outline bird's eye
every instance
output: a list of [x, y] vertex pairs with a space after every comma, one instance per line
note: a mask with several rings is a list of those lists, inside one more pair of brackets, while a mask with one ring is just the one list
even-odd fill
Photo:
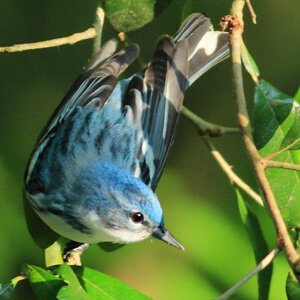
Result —
[[131, 218], [134, 223], [141, 223], [144, 219], [144, 217], [142, 213], [140, 212], [136, 212], [131, 214]]

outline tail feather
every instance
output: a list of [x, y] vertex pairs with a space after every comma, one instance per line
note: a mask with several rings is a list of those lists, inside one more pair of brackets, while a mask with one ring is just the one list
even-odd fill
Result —
[[189, 59], [189, 67], [188, 80], [189, 86], [193, 84], [197, 79], [207, 71], [220, 62], [225, 59], [229, 57], [229, 35], [226, 33], [214, 31], [208, 31], [199, 43], [197, 48], [194, 52]]
[[165, 86], [167, 78], [168, 71], [175, 51], [173, 38], [169, 36], [166, 36], [160, 40], [158, 44], [154, 55], [149, 66], [146, 70], [144, 76], [145, 81], [150, 85], [156, 90], [162, 94], [164, 94]]
[[208, 18], [202, 14], [193, 14], [187, 18], [180, 28], [174, 40], [177, 43], [183, 39], [187, 39], [189, 46], [188, 45], [189, 53], [189, 69], [187, 78], [188, 80], [188, 87], [203, 74], [218, 63], [225, 59], [229, 56], [229, 34], [227, 33], [213, 30], [213, 26]]

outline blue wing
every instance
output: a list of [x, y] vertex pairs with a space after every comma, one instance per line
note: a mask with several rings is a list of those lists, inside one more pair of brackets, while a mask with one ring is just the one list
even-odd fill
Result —
[[132, 170], [133, 174], [142, 180], [155, 191], [165, 165], [166, 159], [174, 138], [174, 134], [182, 104], [184, 90], [207, 70], [228, 56], [229, 52], [228, 41], [228, 34], [214, 31], [208, 18], [201, 14], [194, 14], [186, 19], [174, 40], [171, 36], [165, 36], [158, 44], [153, 58], [147, 69], [128, 79], [118, 82], [118, 77], [135, 58], [138, 51], [138, 45], [131, 45], [114, 55], [116, 48], [116, 41], [108, 41], [104, 46], [90, 62], [74, 84], [52, 116], [42, 133], [29, 162], [25, 176], [27, 182], [38, 158], [43, 152], [56, 129], [64, 123], [71, 115], [73, 108], [77, 107], [102, 109], [108, 102], [122, 113], [128, 124], [133, 124], [136, 132], [135, 142], [136, 152], [136, 161]]

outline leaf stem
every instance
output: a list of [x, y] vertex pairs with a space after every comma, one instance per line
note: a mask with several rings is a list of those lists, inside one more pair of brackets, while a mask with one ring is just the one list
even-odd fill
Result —
[[244, 284], [250, 279], [268, 266], [278, 254], [281, 250], [279, 248], [275, 248], [251, 271], [244, 277], [238, 282], [229, 289], [218, 298], [216, 299], [219, 300], [223, 300], [227, 299], [232, 295]]
[[211, 153], [218, 163], [222, 169], [226, 174], [230, 180], [232, 184], [234, 184], [239, 187], [243, 190], [251, 197], [261, 206], [264, 206], [262, 199], [256, 192], [252, 190], [250, 186], [249, 186], [232, 171], [232, 166], [230, 166], [220, 153], [209, 140], [210, 139], [204, 138], [204, 140], [206, 144], [211, 151]]
[[224, 127], [220, 125], [211, 123], [204, 120], [185, 107], [183, 105], [182, 110], [182, 112], [184, 116], [188, 118], [197, 128], [198, 129], [198, 133], [202, 136], [218, 137], [227, 134], [236, 134], [240, 133], [238, 128]]
[[296, 269], [300, 259], [299, 255], [295, 249], [289, 234], [285, 223], [282, 217], [269, 182], [266, 177], [259, 153], [253, 142], [250, 120], [248, 114], [244, 92], [241, 62], [241, 38], [243, 31], [243, 15], [242, 13], [245, 2], [244, 0], [234, 0], [232, 6], [232, 21], [230, 29], [230, 38], [234, 92], [234, 98], [236, 105], [239, 123], [242, 137], [246, 146], [247, 151], [250, 157], [255, 171], [269, 211], [271, 215], [277, 231], [277, 247], [284, 250], [286, 257], [294, 272], [299, 282], [300, 280], [300, 276]]

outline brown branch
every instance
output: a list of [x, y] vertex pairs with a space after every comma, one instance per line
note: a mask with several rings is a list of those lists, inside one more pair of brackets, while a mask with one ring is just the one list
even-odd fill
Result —
[[277, 231], [277, 247], [284, 251], [288, 261], [292, 268], [299, 282], [300, 280], [300, 274], [295, 270], [298, 264], [300, 259], [299, 255], [295, 249], [289, 234], [285, 223], [282, 217], [272, 190], [265, 174], [263, 165], [261, 162], [261, 158], [253, 142], [250, 120], [247, 112], [246, 101], [244, 93], [241, 63], [241, 38], [243, 31], [243, 17], [242, 13], [245, 2], [244, 0], [234, 0], [231, 13], [233, 14], [234, 22], [230, 27], [230, 40], [231, 48], [232, 66], [234, 90], [234, 98], [236, 105], [240, 127], [242, 137], [246, 146], [247, 151], [250, 157], [258, 179], [259, 184], [264, 196], [266, 204], [271, 215]]
[[247, 4], [248, 8], [252, 18], [252, 22], [255, 24], [257, 24], [257, 23], [256, 19], [257, 17], [255, 13], [251, 3], [250, 0], [245, 0]]
[[104, 19], [104, 12], [102, 8], [98, 7], [96, 11], [96, 16], [94, 26], [94, 28], [90, 28], [85, 31], [80, 33], [76, 33], [66, 37], [54, 39], [51, 40], [32, 43], [18, 44], [12, 46], [8, 46], [0, 47], [0, 52], [17, 52], [31, 50], [41, 49], [60, 46], [68, 44], [72, 45], [78, 42], [89, 39], [98, 38], [94, 42], [94, 48], [93, 53], [95, 54], [100, 48], [102, 31]]
[[262, 160], [262, 163], [265, 169], [268, 168], [280, 168], [292, 170], [296, 171], [300, 171], [300, 165], [289, 163], [277, 161], [267, 160]]
[[204, 140], [206, 144], [211, 151], [211, 153], [218, 163], [222, 169], [226, 174], [232, 183], [234, 184], [243, 190], [259, 204], [259, 205], [264, 206], [264, 204], [261, 197], [254, 191], [242, 180], [232, 171], [232, 167], [228, 164], [219, 151], [217, 151], [213, 144], [206, 138]]
[[17, 52], [30, 50], [41, 49], [59, 46], [69, 44], [71, 45], [84, 40], [94, 38], [96, 35], [96, 31], [94, 28], [90, 28], [85, 31], [80, 33], [76, 33], [72, 35], [67, 37], [59, 38], [41, 42], [31, 43], [13, 45], [13, 46], [0, 47], [0, 52]]
[[240, 129], [236, 128], [226, 127], [216, 124], [211, 123], [204, 120], [185, 107], [183, 105], [182, 109], [182, 113], [197, 127], [198, 133], [202, 136], [218, 137], [227, 134], [238, 134]]

